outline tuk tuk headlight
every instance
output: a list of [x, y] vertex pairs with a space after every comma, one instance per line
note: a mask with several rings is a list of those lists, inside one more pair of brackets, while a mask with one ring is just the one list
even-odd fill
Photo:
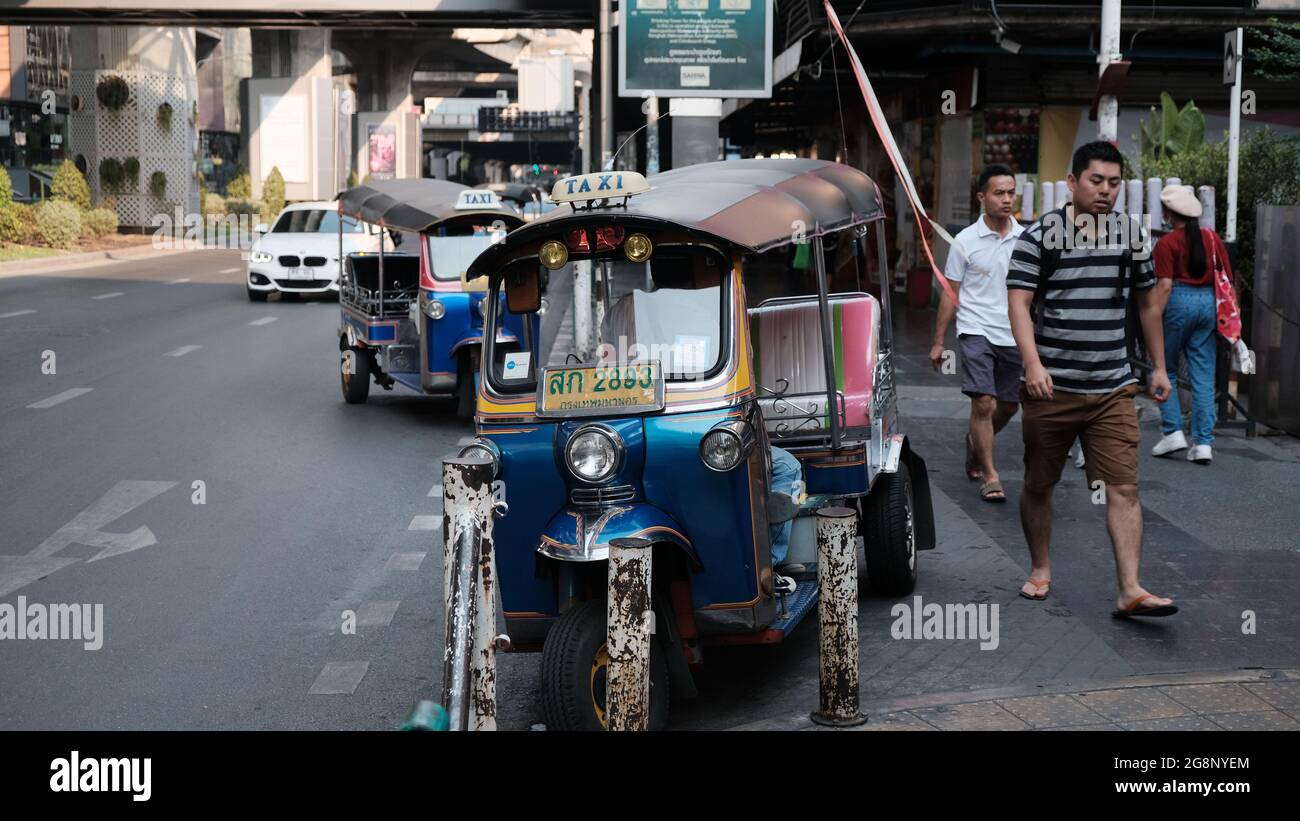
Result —
[[621, 461], [624, 448], [621, 438], [616, 432], [604, 426], [590, 425], [577, 430], [570, 439], [565, 450], [566, 464], [575, 477], [588, 482], [598, 482], [608, 478], [616, 472]]
[[709, 469], [719, 472], [730, 471], [746, 460], [754, 447], [756, 436], [751, 425], [743, 420], [734, 420], [716, 425], [702, 438], [699, 449], [702, 461]]
[[653, 250], [653, 245], [651, 241], [645, 234], [635, 233], [628, 237], [624, 243], [624, 253], [628, 260], [635, 263], [643, 262], [649, 259]]
[[424, 313], [432, 320], [439, 320], [445, 315], [446, 309], [445, 304], [439, 300], [435, 299], [430, 299], [421, 294], [420, 299]]
[[462, 458], [472, 456], [487, 458], [492, 461], [492, 477], [494, 481], [499, 477], [501, 466], [500, 450], [496, 444], [490, 440], [482, 437], [478, 437], [459, 451], [458, 456]]

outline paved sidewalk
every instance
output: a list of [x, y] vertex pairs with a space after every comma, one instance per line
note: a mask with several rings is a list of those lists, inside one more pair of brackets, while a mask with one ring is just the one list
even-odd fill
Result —
[[[1094, 730], [1135, 731], [1300, 730], [1300, 669], [1212, 674], [1182, 674], [1136, 677], [1100, 682], [1085, 690], [1045, 687], [1024, 687], [906, 697], [863, 704], [863, 712], [870, 718], [866, 724], [845, 729], [855, 731], [889, 730], [922, 731]], [[730, 728], [736, 730], [836, 730], [813, 723], [806, 715], [782, 720], [765, 720]]]

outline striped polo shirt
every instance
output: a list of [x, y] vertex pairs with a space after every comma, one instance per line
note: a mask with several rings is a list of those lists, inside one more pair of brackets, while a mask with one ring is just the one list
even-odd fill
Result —
[[[1041, 362], [1051, 376], [1054, 389], [1072, 393], [1108, 393], [1138, 381], [1129, 364], [1126, 340], [1126, 312], [1130, 287], [1145, 290], [1156, 285], [1147, 236], [1135, 222], [1120, 213], [1105, 215], [1098, 242], [1071, 230], [1063, 208], [1046, 214], [1022, 233], [1012, 253], [1006, 283], [1008, 289], [1037, 290], [1044, 247], [1059, 249], [1059, 258], [1046, 283], [1035, 322], [1035, 342]], [[1131, 269], [1120, 279], [1125, 248], [1133, 247]]]

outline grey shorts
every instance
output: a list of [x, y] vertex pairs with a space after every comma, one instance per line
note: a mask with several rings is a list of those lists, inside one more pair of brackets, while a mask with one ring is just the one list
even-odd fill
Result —
[[1017, 346], [994, 346], [984, 336], [972, 334], [960, 334], [959, 342], [962, 376], [962, 392], [968, 396], [989, 395], [1002, 401], [1018, 403], [1023, 366]]

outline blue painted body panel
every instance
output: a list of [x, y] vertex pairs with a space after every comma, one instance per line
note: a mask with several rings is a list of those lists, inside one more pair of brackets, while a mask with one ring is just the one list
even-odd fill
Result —
[[[759, 597], [758, 582], [759, 556], [765, 564], [769, 548], [765, 520], [765, 507], [756, 511], [750, 497], [766, 500], [767, 479], [764, 455], [757, 448], [748, 463], [724, 474], [706, 469], [698, 454], [700, 437], [713, 425], [729, 416], [728, 410], [707, 412], [598, 420], [613, 429], [625, 440], [625, 460], [614, 478], [602, 484], [633, 486], [636, 496], [605, 519], [595, 543], [603, 546], [612, 538], [652, 529], [653, 538], [692, 546], [701, 564], [690, 577], [694, 607], [751, 606]], [[481, 425], [480, 433], [498, 444], [502, 455], [501, 479], [506, 483], [510, 513], [494, 524], [503, 608], [506, 612], [559, 615], [553, 581], [536, 576], [537, 549], [544, 535], [563, 545], [576, 544], [579, 517], [588, 533], [609, 510], [578, 509], [567, 502], [574, 487], [591, 487], [574, 479], [563, 463], [564, 447], [574, 430], [594, 420], [569, 420], [518, 425]]]
[[[429, 373], [458, 374], [458, 357], [462, 349], [468, 345], [481, 345], [485, 323], [478, 306], [485, 296], [485, 292], [451, 292], [423, 289], [424, 299], [437, 299], [444, 304], [446, 311], [441, 319], [433, 320], [421, 312], [420, 331]], [[504, 328], [515, 340], [523, 337], [523, 320], [521, 316], [504, 312]], [[535, 334], [540, 334], [540, 317], [533, 315]], [[504, 307], [504, 294], [499, 299]]]

